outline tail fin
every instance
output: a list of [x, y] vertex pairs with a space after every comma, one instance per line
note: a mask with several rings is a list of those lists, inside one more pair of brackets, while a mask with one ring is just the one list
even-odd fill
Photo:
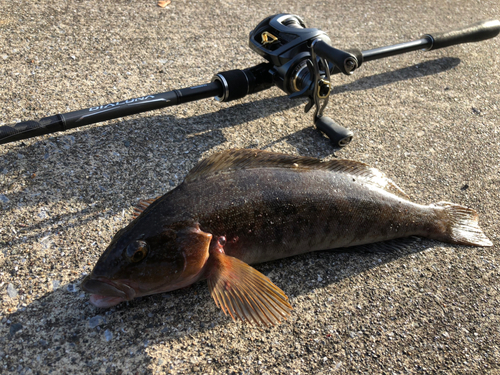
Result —
[[438, 216], [442, 221], [442, 223], [445, 227], [444, 231], [438, 239], [445, 242], [464, 245], [483, 246], [493, 246], [493, 244], [486, 236], [478, 225], [478, 215], [473, 209], [447, 202], [440, 202], [432, 206], [434, 206], [438, 211]]

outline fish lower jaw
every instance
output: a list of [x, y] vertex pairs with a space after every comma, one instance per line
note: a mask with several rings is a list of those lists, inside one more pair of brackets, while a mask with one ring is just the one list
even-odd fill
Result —
[[115, 306], [120, 303], [128, 300], [122, 297], [114, 297], [95, 294], [90, 295], [90, 303], [95, 306], [99, 308], [109, 308]]
[[106, 278], [100, 277], [93, 278], [91, 275], [82, 281], [82, 289], [90, 294], [90, 302], [95, 306], [101, 308], [108, 308], [116, 305], [124, 301], [131, 300], [137, 296], [137, 293], [135, 289], [122, 280], [118, 281], [112, 281]]

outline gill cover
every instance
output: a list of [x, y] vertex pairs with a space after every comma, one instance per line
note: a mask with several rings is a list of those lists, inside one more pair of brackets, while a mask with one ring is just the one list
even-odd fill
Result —
[[175, 224], [162, 231], [160, 235], [141, 240], [131, 242], [124, 250], [124, 256], [128, 261], [127, 273], [130, 279], [140, 283], [144, 286], [149, 285], [151, 289], [145, 293], [173, 290], [190, 284], [197, 280], [209, 256], [209, 246], [212, 238], [211, 234], [201, 231], [197, 223], [188, 223], [184, 222]]
[[[142, 216], [138, 218], [127, 227], [118, 232], [95, 266], [90, 278], [113, 281], [118, 281], [129, 285], [135, 289], [137, 296], [146, 295], [176, 289], [194, 282], [198, 279], [209, 255], [209, 247], [212, 235], [201, 231], [198, 224], [194, 222], [181, 222], [162, 228], [155, 229], [159, 224], [148, 215], [149, 217]], [[107, 291], [103, 289], [103, 295]]]

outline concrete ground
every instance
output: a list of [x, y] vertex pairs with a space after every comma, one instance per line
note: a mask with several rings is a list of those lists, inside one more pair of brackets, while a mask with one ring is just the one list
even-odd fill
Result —
[[[500, 165], [500, 37], [491, 40], [428, 52], [416, 52], [364, 64], [352, 77], [337, 76], [327, 114], [355, 131], [355, 141], [336, 156], [365, 162], [386, 172], [418, 203], [450, 201], [477, 209], [482, 227], [496, 246], [488, 248], [453, 246], [424, 239], [407, 250], [391, 253], [319, 252], [256, 266], [288, 294], [294, 309], [290, 320], [269, 330], [234, 323], [215, 307], [205, 282], [177, 291], [135, 300], [106, 311], [93, 307], [78, 286], [118, 229], [129, 223], [136, 200], [160, 195], [175, 187], [198, 160], [221, 149], [249, 147], [333, 159], [333, 150], [327, 139], [313, 129], [311, 115], [303, 113], [304, 101], [292, 101], [276, 88], [226, 104], [210, 99], [0, 146], [0, 373], [78, 373], [117, 374], [154, 373], [275, 374], [366, 373], [497, 373], [500, 369], [500, 254]], [[301, 15], [309, 26], [326, 30], [336, 47], [368, 49], [415, 39], [424, 34], [500, 17], [500, 4], [497, 0], [419, 1], [301, 1], [224, 0], [203, 2], [174, 0], [164, 9], [151, 0], [19, 1], [0, 2], [0, 125], [8, 124], [208, 82], [215, 72], [252, 66], [263, 60], [248, 47], [248, 34], [265, 16], [285, 12]]]

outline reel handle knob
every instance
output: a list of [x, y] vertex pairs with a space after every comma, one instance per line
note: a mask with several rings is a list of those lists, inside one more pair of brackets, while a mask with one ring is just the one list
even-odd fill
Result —
[[334, 145], [336, 147], [342, 148], [348, 145], [351, 141], [354, 135], [352, 131], [340, 125], [335, 122], [330, 118], [325, 116], [315, 118], [315, 124], [318, 130], [324, 133], [331, 141]]

